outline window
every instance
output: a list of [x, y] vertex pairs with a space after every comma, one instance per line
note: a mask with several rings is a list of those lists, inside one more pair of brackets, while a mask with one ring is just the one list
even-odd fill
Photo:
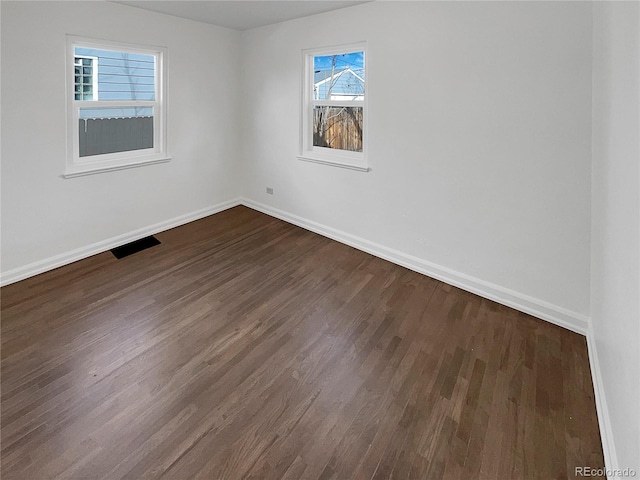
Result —
[[97, 97], [97, 75], [94, 75], [94, 71], [97, 71], [97, 64], [98, 58], [78, 55], [74, 55], [74, 94], [75, 100], [93, 100], [94, 92]]
[[304, 77], [302, 110], [302, 151], [299, 159], [367, 171], [366, 144], [365, 44], [356, 44], [335, 48], [307, 50], [303, 52], [304, 58]]
[[165, 137], [165, 118], [164, 65], [166, 54], [165, 49], [154, 47], [141, 47], [112, 42], [99, 41], [68, 36], [68, 150], [65, 177], [70, 177], [167, 161]]

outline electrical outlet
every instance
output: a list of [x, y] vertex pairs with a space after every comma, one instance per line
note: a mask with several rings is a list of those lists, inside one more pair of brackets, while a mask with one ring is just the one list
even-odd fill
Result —
[[418, 237], [416, 240], [417, 243], [424, 246], [429, 246], [429, 243], [427, 239], [423, 237]]
[[266, 193], [272, 195], [274, 194], [274, 192], [273, 188], [269, 187], [266, 187]]

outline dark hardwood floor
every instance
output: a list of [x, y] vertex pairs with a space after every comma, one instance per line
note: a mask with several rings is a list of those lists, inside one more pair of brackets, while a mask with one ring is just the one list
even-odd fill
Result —
[[3, 288], [1, 335], [1, 454], [3, 479], [305, 479], [573, 479], [575, 466], [604, 466], [584, 337], [243, 207], [238, 207], [157, 235], [162, 244], [118, 261], [108, 252]]

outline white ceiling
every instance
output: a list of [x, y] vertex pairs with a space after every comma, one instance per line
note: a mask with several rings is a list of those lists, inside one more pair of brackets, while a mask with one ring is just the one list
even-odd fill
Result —
[[134, 7], [239, 30], [244, 30], [339, 9], [372, 0], [349, 1], [319, 0], [294, 0], [284, 1], [262, 0], [255, 1], [239, 0], [232, 1], [202, 0], [198, 1], [184, 0], [177, 1], [153, 0], [115, 0], [115, 3], [127, 5]]

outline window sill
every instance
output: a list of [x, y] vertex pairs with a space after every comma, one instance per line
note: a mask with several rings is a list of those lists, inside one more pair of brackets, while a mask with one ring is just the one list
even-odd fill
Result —
[[366, 165], [353, 163], [347, 160], [343, 160], [322, 158], [317, 157], [308, 155], [299, 155], [297, 158], [302, 161], [303, 161], [321, 164], [337, 167], [366, 172], [370, 171], [370, 167]]
[[165, 163], [170, 161], [172, 157], [165, 156], [155, 158], [129, 162], [121, 164], [102, 165], [98, 164], [74, 165], [68, 167], [63, 175], [64, 178], [70, 178], [114, 171], [161, 163]]

